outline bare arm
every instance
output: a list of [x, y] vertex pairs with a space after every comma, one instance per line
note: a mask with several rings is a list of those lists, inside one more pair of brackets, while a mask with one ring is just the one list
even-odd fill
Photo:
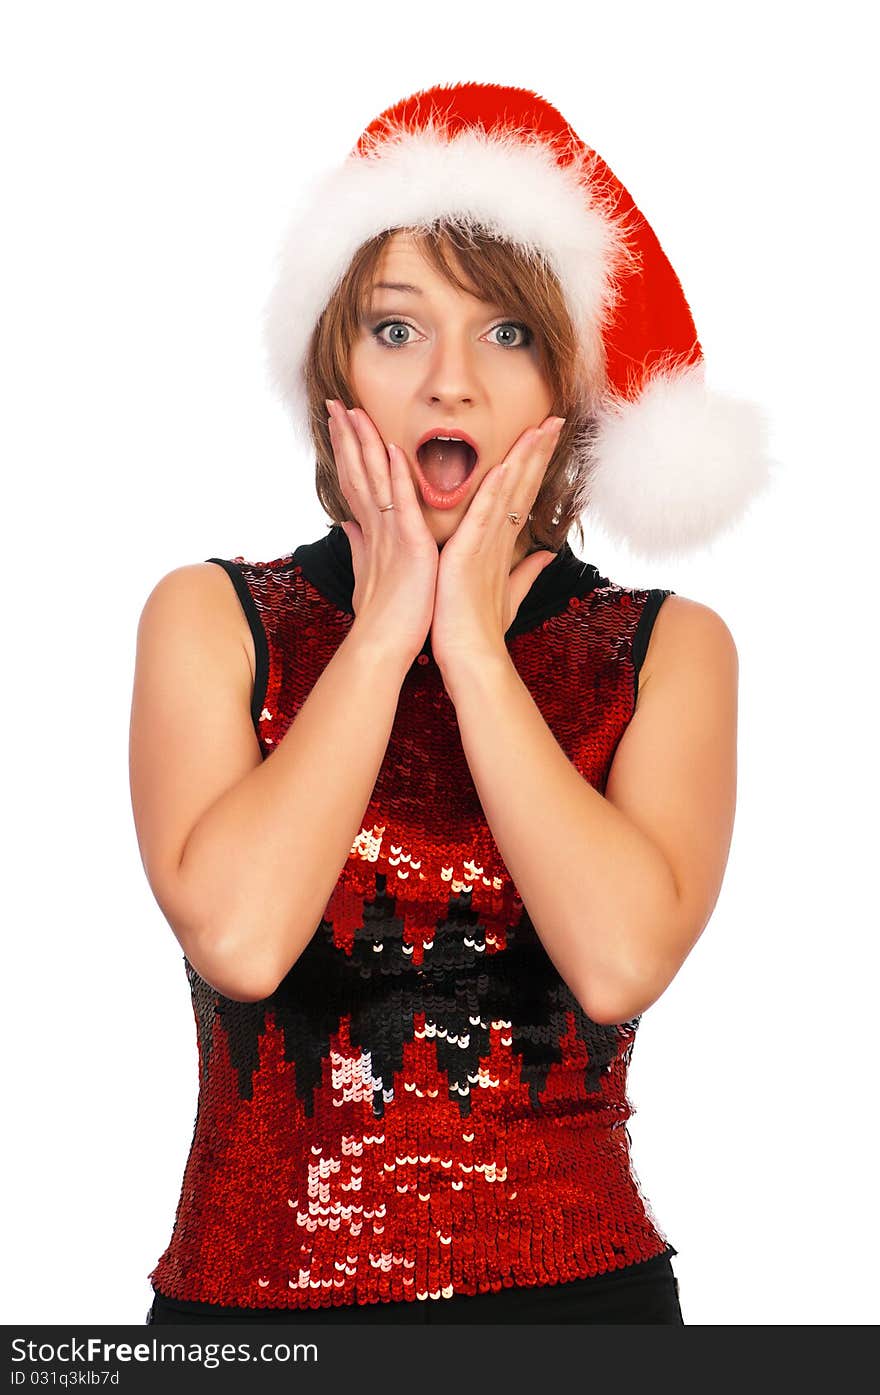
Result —
[[409, 659], [383, 642], [380, 632], [356, 620], [275, 750], [263, 762], [250, 716], [251, 678], [241, 639], [241, 616], [229, 578], [214, 564], [181, 568], [162, 579], [148, 600], [140, 621], [130, 749], [133, 806], [144, 864], [155, 895], [195, 970], [224, 995], [248, 1002], [268, 996], [291, 968], [315, 932], [354, 841], [384, 757]]
[[598, 1023], [619, 1023], [644, 1012], [667, 988], [706, 925], [718, 897], [731, 841], [736, 791], [736, 724], [738, 657], [730, 631], [714, 610], [674, 595], [661, 608], [649, 652], [652, 656], [651, 680], [640, 684], [638, 707], [616, 749], [603, 796], [580, 775], [557, 741], [507, 653], [470, 662], [460, 657], [443, 678], [455, 705], [464, 751], [491, 831], [549, 956], [589, 1016]]

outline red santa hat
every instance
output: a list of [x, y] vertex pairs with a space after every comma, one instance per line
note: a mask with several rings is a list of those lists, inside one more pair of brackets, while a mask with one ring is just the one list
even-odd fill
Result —
[[702, 547], [737, 522], [770, 477], [765, 420], [757, 406], [706, 387], [702, 351], [681, 285], [651, 228], [620, 181], [550, 103], [527, 89], [469, 82], [431, 87], [394, 104], [370, 123], [343, 164], [314, 181], [280, 248], [277, 278], [265, 311], [265, 334], [269, 374], [305, 441], [310, 438], [304, 368], [310, 338], [321, 314], [361, 244], [384, 230], [432, 226], [445, 219], [502, 239], [545, 259], [557, 277], [579, 337], [596, 427], [574, 464], [579, 511], [645, 558], [664, 558]]

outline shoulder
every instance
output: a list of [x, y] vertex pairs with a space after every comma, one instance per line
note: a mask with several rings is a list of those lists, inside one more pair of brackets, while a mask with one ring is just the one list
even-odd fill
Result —
[[194, 634], [219, 644], [232, 644], [240, 647], [248, 664], [252, 681], [255, 670], [255, 658], [253, 637], [234, 585], [224, 566], [208, 561], [183, 565], [168, 572], [155, 584], [144, 605], [139, 622], [139, 635], [161, 633], [167, 636], [176, 633], [189, 637], [190, 643]]
[[732, 672], [735, 677], [738, 667], [738, 655], [732, 633], [723, 618], [709, 606], [677, 594], [670, 594], [662, 600], [654, 620], [640, 676], [639, 688], [640, 692], [653, 676], [694, 668], [708, 673], [712, 671]]

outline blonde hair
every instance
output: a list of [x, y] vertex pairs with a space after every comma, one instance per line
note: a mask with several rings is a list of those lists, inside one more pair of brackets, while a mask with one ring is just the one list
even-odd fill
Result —
[[523, 251], [515, 245], [443, 219], [428, 227], [386, 230], [361, 245], [321, 315], [310, 340], [305, 369], [310, 433], [316, 449], [316, 490], [323, 508], [335, 525], [353, 518], [339, 484], [329, 433], [325, 398], [339, 398], [345, 406], [358, 406], [348, 378], [349, 351], [360, 331], [361, 319], [367, 308], [373, 277], [386, 243], [400, 230], [417, 237], [421, 251], [446, 281], [467, 293], [478, 287], [480, 298], [510, 307], [510, 314], [525, 321], [531, 329], [541, 368], [553, 396], [552, 414], [567, 418], [527, 523], [533, 549], [560, 550], [573, 524], [583, 544], [583, 531], [580, 521], [596, 398], [596, 386], [589, 383], [577, 335], [555, 274], [539, 254]]

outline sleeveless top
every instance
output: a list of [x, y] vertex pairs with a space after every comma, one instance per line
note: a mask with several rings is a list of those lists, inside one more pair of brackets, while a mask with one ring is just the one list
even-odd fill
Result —
[[[550, 960], [493, 840], [465, 759], [454, 708], [430, 651], [430, 636], [404, 678], [388, 747], [359, 832], [313, 937], [274, 993], [260, 1002], [231, 1001], [204, 981], [184, 956], [195, 1019], [200, 1074], [196, 1118], [171, 1240], [149, 1277], [155, 1289], [173, 1300], [264, 1309], [435, 1299], [605, 1275], [674, 1251], [656, 1222], [631, 1163], [627, 1074], [639, 1017], [612, 1026], [592, 1022]], [[566, 544], [535, 580], [504, 639], [512, 661], [563, 750], [585, 780], [603, 793], [614, 752], [634, 712], [640, 670], [656, 615], [669, 590], [625, 589], [579, 559]], [[327, 536], [268, 563], [212, 558], [232, 580], [253, 635], [257, 660], [251, 713], [264, 759], [270, 757], [353, 622], [354, 577], [349, 542], [338, 525]]]

